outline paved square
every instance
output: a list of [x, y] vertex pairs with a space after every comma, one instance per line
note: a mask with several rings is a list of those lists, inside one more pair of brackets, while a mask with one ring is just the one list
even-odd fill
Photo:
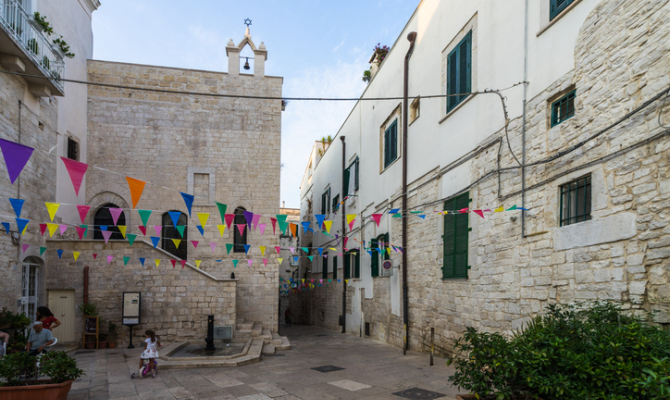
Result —
[[[265, 357], [258, 363], [236, 368], [202, 368], [175, 370], [160, 370], [156, 378], [130, 379], [130, 373], [136, 371], [142, 349], [110, 349], [91, 352], [75, 352], [75, 356], [86, 375], [73, 384], [67, 400], [146, 399], [170, 399], [191, 400], [195, 399], [264, 400], [333, 400], [337, 399], [376, 400], [380, 399], [401, 400], [396, 394], [415, 387], [445, 395], [444, 400], [453, 399], [458, 391], [447, 382], [447, 377], [453, 372], [453, 368], [447, 367], [444, 359], [436, 358], [434, 367], [429, 366], [429, 355], [410, 352], [404, 357], [400, 349], [370, 340], [312, 327], [295, 326], [282, 329], [281, 334], [289, 338], [293, 349], [282, 352], [283, 357]], [[313, 369], [325, 366], [336, 366], [343, 369], [321, 374]]]

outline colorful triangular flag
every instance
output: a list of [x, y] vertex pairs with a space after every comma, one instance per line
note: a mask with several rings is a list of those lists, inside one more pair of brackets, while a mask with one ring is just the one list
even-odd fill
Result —
[[182, 192], [179, 193], [182, 195], [182, 196], [187, 207], [189, 217], [191, 217], [191, 211], [194, 200], [194, 196], [193, 195]]
[[[135, 209], [141, 197], [146, 182], [126, 176], [126, 179], [128, 183], [131, 195], [132, 205], [133, 203], [133, 209]], [[146, 226], [146, 221], [145, 224]]]
[[32, 155], [34, 149], [30, 147], [18, 143], [0, 139], [0, 149], [3, 155], [11, 184], [15, 182]]

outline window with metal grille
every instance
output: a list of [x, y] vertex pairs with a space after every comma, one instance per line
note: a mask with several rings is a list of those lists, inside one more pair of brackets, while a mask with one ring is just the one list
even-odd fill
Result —
[[552, 20], [557, 16], [571, 4], [575, 1], [573, 0], [550, 0], [550, 20]]
[[[443, 279], [468, 279], [468, 256], [469, 244], [468, 240], [469, 232], [469, 213], [445, 213], [444, 220], [443, 251], [443, 264], [442, 269], [443, 275]], [[444, 210], [454, 211], [469, 207], [469, 194], [467, 192], [449, 200], [444, 203]]]
[[[166, 251], [183, 260], [187, 260], [187, 250], [188, 236], [187, 238], [188, 222], [187, 215], [182, 212], [178, 219], [177, 226], [174, 226], [172, 219], [167, 212], [162, 215], [162, 228], [161, 232], [162, 240], [162, 248]], [[176, 244], [173, 239], [180, 240]], [[178, 248], [176, 245], [178, 243]]]
[[472, 30], [464, 38], [449, 54], [447, 58], [447, 114], [470, 95], [471, 89], [471, 68]]
[[328, 214], [330, 199], [330, 188], [329, 188], [322, 194], [321, 205], [321, 214], [325, 215]]
[[[359, 158], [357, 157], [344, 172], [344, 179], [345, 197], [354, 194], [359, 188]], [[352, 171], [354, 176], [353, 187], [352, 187], [350, 182]]]
[[234, 252], [245, 252], [245, 247], [244, 247], [247, 243], [247, 230], [246, 226], [243, 230], [243, 233], [240, 233], [240, 228], [239, 230], [238, 225], [246, 225], [247, 223], [244, 213], [245, 209], [239, 206], [235, 211], [234, 224]]
[[576, 180], [565, 185], [561, 186], [560, 222], [560, 226], [564, 226], [584, 221], [591, 220], [591, 175]]
[[385, 131], [384, 136], [384, 168], [388, 167], [392, 162], [396, 160], [398, 156], [398, 152], [397, 129], [397, 120], [396, 118]]
[[551, 110], [552, 113], [551, 118], [551, 127], [555, 126], [568, 119], [574, 116], [575, 112], [575, 103], [576, 91], [574, 90], [562, 97], [552, 103]]
[[74, 160], [79, 160], [79, 143], [71, 138], [69, 137], [68, 136], [67, 143], [67, 158]]
[[339, 197], [339, 193], [337, 196], [336, 194], [332, 201], [332, 211], [333, 213], [337, 211], [339, 207], [340, 200]]

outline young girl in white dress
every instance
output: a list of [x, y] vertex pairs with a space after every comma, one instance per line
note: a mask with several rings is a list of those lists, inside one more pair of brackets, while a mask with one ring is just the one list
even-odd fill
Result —
[[[157, 339], [154, 331], [148, 329], [145, 333], [146, 338], [145, 343], [145, 349], [141, 355], [139, 366], [140, 371], [141, 371], [143, 364], [144, 360], [148, 360], [151, 374], [155, 377], [155, 365], [156, 367], [155, 360], [159, 357], [157, 349], [160, 345], [160, 340]], [[142, 377], [142, 373], [140, 372], [139, 376]]]

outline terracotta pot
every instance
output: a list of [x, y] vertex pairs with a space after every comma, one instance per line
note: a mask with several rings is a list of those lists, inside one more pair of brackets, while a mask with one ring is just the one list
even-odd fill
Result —
[[86, 342], [85, 344], [85, 348], [88, 349], [95, 349], [96, 343], [94, 342]]
[[[28, 386], [4, 387], [0, 387], [0, 400], [30, 400], [41, 399], [66, 400], [72, 384], [74, 380], [70, 380], [63, 383], [57, 384], [43, 384]], [[38, 383], [47, 383], [44, 381], [38, 381]]]
[[117, 343], [113, 341], [109, 341], [111, 342], [108, 342], [108, 348], [112, 349], [116, 348], [117, 344]]
[[108, 345], [108, 342], [106, 341], [99, 341], [98, 344], [98, 349], [106, 349]]

